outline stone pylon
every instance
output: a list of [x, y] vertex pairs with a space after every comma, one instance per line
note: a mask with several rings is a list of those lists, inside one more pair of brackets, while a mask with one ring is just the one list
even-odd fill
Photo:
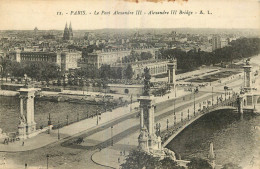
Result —
[[251, 91], [252, 83], [252, 71], [251, 73], [252, 66], [249, 64], [249, 60], [248, 62], [247, 60], [246, 65], [243, 66], [244, 72], [244, 89], [246, 92], [250, 92]]
[[177, 62], [175, 58], [174, 60], [170, 60], [167, 65], [168, 71], [168, 84], [171, 86], [175, 93], [176, 87], [176, 71], [175, 73], [177, 66]]
[[31, 136], [36, 130], [36, 123], [34, 119], [34, 103], [35, 91], [37, 91], [33, 88], [22, 88], [19, 90], [20, 96], [20, 123], [18, 127], [18, 129], [19, 137], [25, 139], [31, 137]]
[[161, 140], [160, 136], [156, 136], [155, 131], [154, 118], [154, 113], [155, 105], [153, 96], [150, 95], [150, 79], [151, 77], [149, 73], [149, 69], [147, 68], [143, 71], [145, 71], [144, 87], [144, 91], [143, 94], [138, 100], [140, 103], [140, 134], [138, 138], [139, 146], [140, 149], [153, 154], [158, 154], [159, 156], [162, 152], [163, 153], [161, 145]]

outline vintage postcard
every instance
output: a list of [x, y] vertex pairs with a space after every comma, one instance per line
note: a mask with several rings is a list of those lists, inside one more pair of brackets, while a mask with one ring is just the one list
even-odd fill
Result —
[[111, 168], [134, 169], [260, 169], [260, 164], [260, 5], [260, 0], [86, 0], [0, 0], [0, 169], [107, 169]]

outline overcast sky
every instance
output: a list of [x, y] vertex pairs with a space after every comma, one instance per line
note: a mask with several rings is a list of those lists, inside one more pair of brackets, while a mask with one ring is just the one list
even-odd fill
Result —
[[[201, 28], [259, 28], [260, 22], [260, 2], [257, 0], [230, 0], [227, 2], [223, 0], [190, 0], [187, 2], [183, 2], [180, 0], [176, 0], [176, 2], [166, 2], [162, 3], [142, 2], [137, 3], [127, 2], [132, 0], [84, 0], [85, 1], [77, 0], [25, 0], [21, 1], [15, 0], [0, 0], [0, 30], [5, 30], [9, 29], [16, 30], [31, 30], [38, 26], [38, 30], [59, 29], [64, 29], [65, 21], [72, 22], [73, 29], [90, 29], [113, 28], [178, 28], [182, 27]], [[187, 10], [198, 13], [194, 15], [147, 15], [151, 10], [156, 11], [169, 11], [174, 10], [183, 11]], [[147, 14], [145, 15], [131, 15], [126, 16], [112, 15], [115, 10], [120, 11], [132, 11], [141, 10]], [[110, 16], [98, 15], [93, 15], [94, 10], [99, 11], [111, 11]], [[81, 10], [87, 11], [87, 15], [70, 15], [71, 11], [83, 11]], [[213, 15], [199, 15], [200, 10], [206, 13], [209, 10]], [[63, 12], [62, 16], [57, 15], [57, 12]]]

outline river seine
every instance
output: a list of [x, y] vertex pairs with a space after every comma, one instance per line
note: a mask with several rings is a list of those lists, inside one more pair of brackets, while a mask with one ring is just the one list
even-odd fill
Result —
[[[56, 102], [42, 101], [35, 101], [35, 121], [37, 124], [37, 128], [40, 128], [40, 126], [46, 127], [48, 124], [48, 117], [50, 112], [51, 117], [51, 121], [54, 126], [58, 124], [58, 120], [60, 123], [60, 125], [65, 125], [67, 122], [67, 115], [68, 117], [68, 121], [69, 123], [77, 121], [77, 118], [81, 119], [87, 117], [87, 113], [89, 110], [89, 112], [97, 109], [99, 107], [96, 105], [78, 104], [74, 103], [62, 102], [54, 103]], [[5, 133], [12, 132], [16, 132], [19, 124], [20, 105], [19, 98], [17, 97], [12, 97], [0, 96], [0, 127]]]
[[235, 164], [238, 164], [244, 168], [250, 168], [250, 165], [254, 167], [259, 158], [260, 139], [259, 134], [260, 116], [253, 114], [244, 114], [241, 116], [237, 113], [232, 110], [219, 110], [206, 115], [196, 121], [188, 127], [170, 142], [167, 146], [168, 148], [181, 155], [181, 158], [185, 160], [191, 159], [193, 157], [207, 158], [210, 143], [213, 142], [214, 146], [214, 150], [216, 155], [216, 164], [221, 165], [231, 162]]

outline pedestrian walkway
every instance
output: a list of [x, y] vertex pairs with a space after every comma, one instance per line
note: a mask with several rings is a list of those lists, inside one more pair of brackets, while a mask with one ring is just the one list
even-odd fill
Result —
[[11, 152], [26, 151], [35, 149], [40, 148], [49, 144], [54, 143], [58, 141], [58, 134], [60, 135], [60, 139], [64, 139], [68, 138], [72, 136], [79, 135], [83, 132], [88, 131], [90, 131], [103, 126], [124, 117], [135, 113], [133, 110], [131, 113], [130, 109], [134, 107], [138, 107], [138, 103], [136, 102], [127, 106], [118, 108], [113, 110], [112, 112], [106, 112], [101, 114], [103, 115], [100, 115], [101, 119], [99, 117], [89, 118], [72, 124], [59, 129], [54, 130], [53, 129], [49, 135], [46, 131], [46, 133], [42, 133], [36, 136], [29, 139], [16, 141], [17, 142], [9, 142], [9, 144], [0, 144], [0, 151], [5, 152]]

